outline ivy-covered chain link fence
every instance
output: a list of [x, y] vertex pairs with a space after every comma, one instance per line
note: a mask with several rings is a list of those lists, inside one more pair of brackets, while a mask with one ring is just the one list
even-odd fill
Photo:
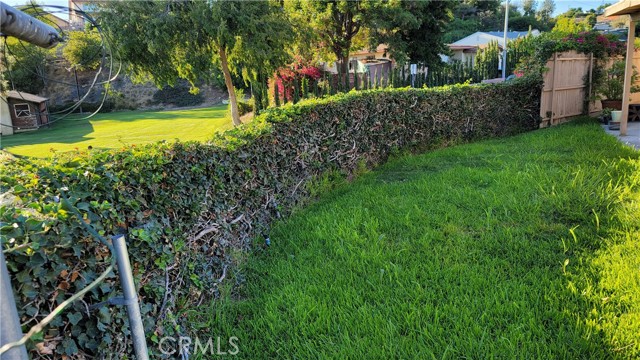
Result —
[[1, 282], [0, 287], [0, 300], [2, 320], [0, 324], [0, 359], [5, 360], [19, 360], [28, 359], [25, 344], [31, 337], [40, 332], [52, 321], [63, 312], [66, 307], [75, 301], [81, 299], [85, 294], [105, 280], [117, 265], [124, 296], [123, 298], [111, 298], [107, 303], [113, 305], [123, 305], [127, 307], [128, 318], [132, 335], [133, 345], [137, 360], [148, 360], [148, 352], [138, 299], [125, 240], [125, 236], [121, 234], [113, 236], [111, 242], [106, 239], [88, 224], [84, 222], [82, 216], [77, 208], [70, 203], [64, 192], [66, 188], [62, 187], [52, 176], [48, 176], [61, 191], [61, 200], [81, 224], [94, 238], [107, 247], [111, 255], [110, 264], [94, 281], [61, 303], [47, 316], [23, 335], [20, 324], [4, 256], [4, 252], [10, 252], [11, 249], [4, 250], [0, 257]]

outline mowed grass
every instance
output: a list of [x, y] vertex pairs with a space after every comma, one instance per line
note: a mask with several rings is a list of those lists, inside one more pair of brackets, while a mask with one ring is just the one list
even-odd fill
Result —
[[58, 152], [64, 152], [77, 150], [85, 150], [90, 146], [95, 149], [100, 148], [118, 148], [124, 145], [137, 145], [155, 142], [163, 140], [172, 141], [205, 140], [211, 138], [215, 132], [232, 128], [231, 120], [225, 118], [226, 105], [212, 107], [184, 110], [160, 111], [135, 111], [98, 114], [89, 119], [81, 119], [75, 115], [55, 123], [48, 128], [42, 128], [36, 131], [21, 133], [10, 136], [3, 136], [0, 144], [2, 148], [14, 154], [36, 157], [47, 157], [53, 154], [52, 149]]
[[[208, 306], [187, 310], [189, 325], [198, 324], [200, 342], [220, 337], [220, 351], [233, 350], [226, 339], [235, 335], [239, 359], [631, 359], [640, 357], [640, 153], [622, 145], [588, 120], [504, 139], [487, 141], [398, 158], [348, 184], [341, 184], [312, 204], [270, 230], [271, 246], [265, 250], [262, 240], [256, 240], [255, 250], [239, 261], [243, 264], [231, 277], [220, 298]], [[315, 186], [329, 185], [319, 180]], [[211, 358], [210, 353], [195, 358]]]

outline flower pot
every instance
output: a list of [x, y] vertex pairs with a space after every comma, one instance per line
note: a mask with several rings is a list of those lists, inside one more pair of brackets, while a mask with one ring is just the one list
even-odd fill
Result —
[[616, 110], [622, 110], [622, 100], [612, 100], [606, 99], [608, 100], [601, 100], [602, 108], [608, 108]]
[[609, 123], [609, 130], [619, 130], [620, 128], [620, 122], [622, 114], [622, 111], [618, 110], [616, 110], [611, 112], [611, 120]]

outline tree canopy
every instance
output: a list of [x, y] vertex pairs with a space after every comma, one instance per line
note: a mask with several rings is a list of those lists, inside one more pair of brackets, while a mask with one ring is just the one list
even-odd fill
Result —
[[[295, 48], [302, 53], [310, 53], [309, 49], [318, 49], [315, 55], [325, 60], [337, 60], [342, 74], [348, 72], [348, 59], [351, 52], [365, 48], [374, 48], [381, 44], [386, 44], [390, 56], [401, 63], [409, 59], [422, 62], [439, 62], [438, 54], [446, 50], [442, 38], [446, 24], [450, 19], [450, 12], [454, 6], [454, 1], [414, 1], [350, 0], [296, 0], [284, 2], [286, 11], [296, 23], [297, 31], [303, 35], [300, 39], [304, 44]], [[308, 46], [306, 51], [301, 49]]]
[[413, 62], [419, 62], [429, 64], [435, 64], [440, 62], [439, 54], [447, 52], [447, 48], [443, 38], [446, 26], [450, 19], [449, 15], [455, 5], [455, 1], [401, 1], [395, 6], [390, 6], [383, 8], [375, 22], [377, 26], [374, 32], [373, 42], [386, 44], [389, 48], [390, 55], [399, 62], [403, 63], [409, 59]]
[[105, 2], [102, 6], [100, 19], [114, 43], [119, 54], [129, 65], [130, 70], [134, 75], [151, 78], [158, 86], [175, 85], [179, 77], [188, 80], [195, 91], [200, 80], [211, 81], [216, 67], [222, 71], [229, 96], [232, 120], [235, 125], [240, 124], [236, 98], [231, 75], [242, 73], [247, 81], [257, 80], [261, 74], [269, 73], [288, 61], [289, 57], [285, 49], [292, 36], [290, 23], [277, 3], [270, 1], [236, 1], [223, 0], [210, 2], [200, 1], [185, 1]]

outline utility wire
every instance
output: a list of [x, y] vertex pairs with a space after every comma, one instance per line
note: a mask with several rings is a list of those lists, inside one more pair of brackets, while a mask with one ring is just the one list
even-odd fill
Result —
[[[95, 89], [97, 85], [108, 85], [118, 77], [122, 69], [122, 63], [118, 58], [117, 67], [117, 71], [113, 74], [114, 64], [114, 56], [111, 44], [108, 38], [103, 32], [100, 26], [95, 19], [85, 12], [79, 9], [72, 10], [94, 29], [97, 31], [101, 39], [101, 46], [99, 51], [101, 55], [100, 63], [92, 82], [84, 95], [72, 104], [62, 110], [54, 112], [49, 112], [49, 121], [45, 124], [39, 124], [35, 128], [47, 126], [66, 118], [79, 108], [89, 95], [97, 91]], [[22, 10], [27, 10], [33, 17], [40, 17], [46, 21], [48, 20], [47, 15], [55, 13], [68, 13], [72, 9], [68, 7], [53, 5], [38, 5], [32, 4], [19, 8]], [[12, 84], [14, 86], [14, 77], [9, 59], [7, 53], [15, 58], [15, 54], [7, 43], [5, 37], [3, 45], [3, 52], [4, 66]], [[107, 88], [103, 92], [99, 105], [96, 110], [86, 116], [78, 118], [77, 120], [85, 120], [91, 118], [101, 110], [104, 106], [108, 93]], [[73, 84], [50, 78], [45, 73], [41, 74], [29, 69], [29, 72], [43, 79], [44, 82], [49, 82], [60, 83], [69, 86], [77, 86], [77, 84]], [[22, 41], [18, 40], [18, 43], [27, 54], [29, 51]], [[53, 24], [64, 34], [65, 32], [59, 25]], [[52, 11], [46, 11], [45, 8], [55, 9]], [[101, 75], [107, 79], [100, 81]], [[106, 66], [109, 71], [104, 71]]]

